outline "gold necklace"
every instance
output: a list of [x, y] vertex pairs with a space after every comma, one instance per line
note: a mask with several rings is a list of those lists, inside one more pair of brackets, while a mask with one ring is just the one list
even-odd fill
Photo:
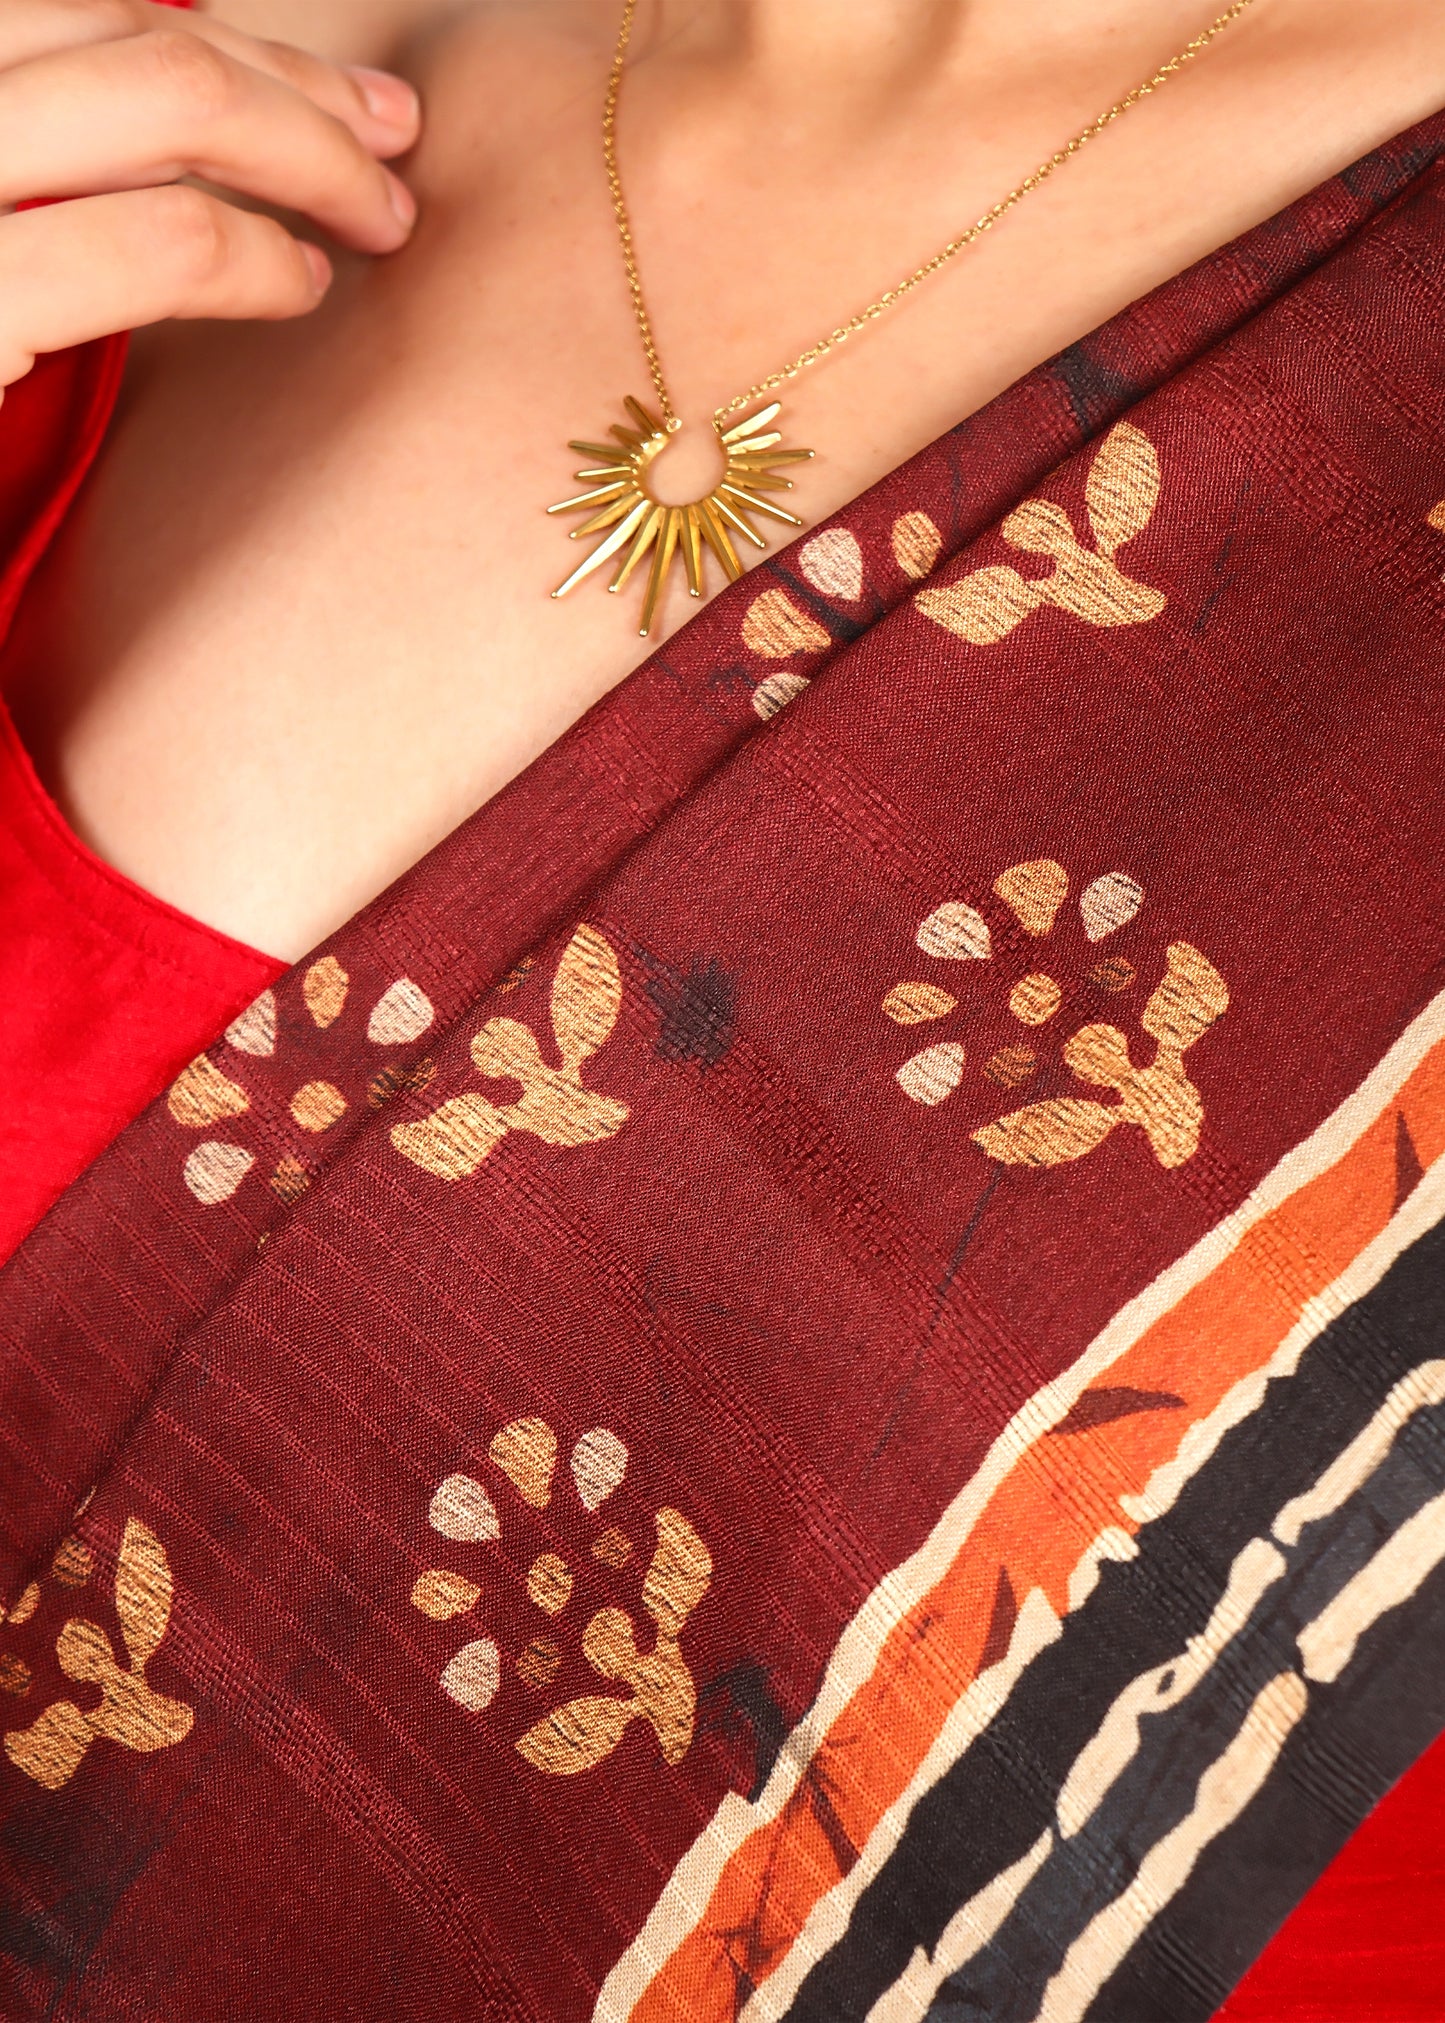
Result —
[[744, 573], [732, 537], [736, 533], [761, 550], [768, 544], [747, 516], [751, 514], [799, 528], [804, 522], [761, 493], [793, 489], [778, 467], [812, 458], [813, 450], [781, 448], [782, 434], [768, 426], [780, 415], [781, 403], [773, 401], [728, 428], [729, 419], [803, 371], [891, 308], [983, 235], [1097, 136], [1194, 60], [1254, 2], [1237, 0], [1153, 75], [1099, 115], [940, 251], [813, 346], [715, 411], [712, 422], [727, 464], [722, 479], [709, 493], [686, 505], [664, 504], [649, 489], [649, 467], [683, 424], [673, 408], [644, 297], [616, 152], [616, 115], [637, 0], [626, 0], [604, 106], [602, 147], [633, 309], [661, 415], [629, 396], [623, 404], [636, 427], [612, 426], [612, 444], [574, 440], [569, 447], [589, 460], [575, 475], [592, 488], [546, 509], [552, 514], [585, 510], [589, 516], [570, 538], [603, 537], [552, 596], [560, 598], [613, 558], [621, 558], [608, 590], [618, 593], [651, 552], [640, 634], [648, 636], [672, 562], [681, 556], [691, 597], [702, 596], [704, 551], [710, 549], [730, 582]]

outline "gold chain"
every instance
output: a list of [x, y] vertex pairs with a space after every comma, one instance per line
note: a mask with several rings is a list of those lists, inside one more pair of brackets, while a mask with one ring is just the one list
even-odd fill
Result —
[[[1096, 137], [1200, 55], [1253, 4], [1253, 0], [1234, 0], [1212, 23], [1150, 77], [1100, 114], [940, 251], [812, 347], [717, 410], [713, 419], [719, 423], [803, 371], [883, 314], [983, 235]], [[630, 218], [617, 162], [615, 130], [619, 97], [638, 0], [625, 0], [622, 22], [610, 75], [603, 116], [604, 156], [628, 283], [639, 333], [668, 432], [674, 433], [683, 425], [672, 406], [638, 272]]]

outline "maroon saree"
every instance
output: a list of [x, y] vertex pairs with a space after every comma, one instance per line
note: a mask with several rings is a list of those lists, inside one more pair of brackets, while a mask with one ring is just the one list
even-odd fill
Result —
[[1065, 353], [717, 600], [502, 795], [254, 1006], [73, 1187], [0, 1277], [5, 1735], [0, 1780], [0, 2000], [14, 2018], [579, 2019], [683, 2023], [1207, 2018], [1373, 1803], [1445, 1726], [1445, 680], [1444, 117], [1419, 127]]

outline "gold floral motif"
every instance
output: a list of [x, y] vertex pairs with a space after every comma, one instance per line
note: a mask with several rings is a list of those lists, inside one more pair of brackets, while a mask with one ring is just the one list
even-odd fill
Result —
[[512, 1483], [518, 1494], [534, 1509], [545, 1509], [550, 1501], [558, 1450], [556, 1434], [548, 1423], [536, 1417], [526, 1417], [501, 1429], [489, 1446], [490, 1459]]
[[[303, 1135], [296, 1148], [283, 1154], [266, 1177], [282, 1205], [292, 1207], [309, 1190], [319, 1157], [310, 1146], [334, 1130], [353, 1105], [329, 1079], [313, 1078], [294, 1089], [288, 1105], [291, 1121]], [[184, 1068], [166, 1095], [172, 1121], [187, 1131], [229, 1131], [252, 1110], [250, 1093], [204, 1054]], [[207, 1136], [189, 1152], [182, 1166], [182, 1179], [192, 1198], [206, 1208], [230, 1201], [259, 1164], [257, 1152], [234, 1137]], [[405, 1047], [420, 1039], [435, 1021], [436, 1011], [423, 990], [407, 976], [394, 979], [372, 1006], [367, 1023], [367, 1042], [377, 1047]], [[266, 989], [228, 1026], [221, 1043], [231, 1056], [267, 1061], [277, 1057], [290, 1030], [275, 989]], [[301, 1005], [316, 1031], [329, 1031], [355, 1003], [351, 978], [333, 955], [313, 961], [300, 982]], [[377, 1109], [403, 1092], [426, 1086], [434, 1070], [431, 1061], [386, 1063], [365, 1085], [367, 1105]]]
[[194, 1723], [192, 1707], [154, 1692], [145, 1679], [146, 1667], [166, 1633], [172, 1608], [172, 1576], [167, 1555], [159, 1540], [139, 1521], [132, 1518], [125, 1527], [115, 1577], [115, 1604], [130, 1665], [119, 1664], [106, 1631], [90, 1621], [72, 1619], [64, 1625], [57, 1643], [58, 1664], [69, 1679], [101, 1688], [100, 1704], [87, 1712], [68, 1699], [50, 1705], [28, 1729], [6, 1732], [3, 1745], [10, 1762], [46, 1789], [58, 1790], [71, 1780], [94, 1741], [105, 1740], [135, 1752], [149, 1753], [184, 1742]]
[[202, 1055], [189, 1064], [173, 1084], [168, 1095], [168, 1108], [175, 1122], [187, 1129], [203, 1129], [246, 1113], [251, 1105], [246, 1092], [222, 1073], [206, 1056]]
[[[998, 531], [1010, 547], [1049, 559], [1053, 569], [1043, 577], [1027, 577], [1008, 565], [988, 565], [947, 584], [918, 588], [912, 600], [922, 615], [974, 645], [996, 645], [1043, 606], [1052, 606], [1085, 623], [1106, 628], [1150, 622], [1167, 607], [1166, 593], [1128, 576], [1116, 561], [1118, 551], [1150, 525], [1162, 486], [1158, 457], [1148, 437], [1132, 423], [1121, 422], [1109, 433], [1095, 455], [1085, 483], [1085, 504], [1093, 546], [1084, 545], [1069, 514], [1053, 502], [1029, 498], [1005, 518]], [[742, 621], [742, 642], [754, 656], [776, 662], [819, 655], [834, 643], [820, 613], [804, 610], [786, 591], [770, 587], [754, 597]], [[841, 529], [826, 529], [799, 551], [801, 574], [826, 597], [856, 603], [865, 588], [864, 557], [855, 537]], [[941, 533], [926, 511], [911, 511], [896, 518], [890, 533], [894, 561], [914, 583], [932, 574], [943, 548]], [[768, 722], [809, 688], [811, 676], [791, 665], [764, 676], [753, 690], [752, 707], [759, 718]], [[1039, 897], [1040, 912], [1048, 906], [1046, 892]]]
[[412, 1606], [435, 1621], [442, 1622], [469, 1611], [481, 1597], [481, 1588], [464, 1576], [448, 1570], [432, 1569], [420, 1575], [414, 1585], [411, 1596]]
[[[1046, 1097], [972, 1132], [972, 1142], [999, 1164], [1040, 1167], [1068, 1163], [1100, 1147], [1120, 1125], [1137, 1125], [1162, 1167], [1177, 1168], [1197, 1153], [1204, 1117], [1203, 1098], [1184, 1070], [1184, 1055], [1229, 1007], [1229, 991], [1223, 978], [1198, 948], [1180, 940], [1167, 947], [1165, 974], [1149, 999], [1139, 1023], [1157, 1047], [1149, 1065], [1135, 1066], [1128, 1036], [1114, 1024], [1085, 1024], [1062, 1047], [1062, 1062], [1079, 1080], [1117, 1092], [1116, 1104], [1075, 1096]], [[1053, 932], [1071, 886], [1066, 868], [1049, 858], [1012, 866], [992, 886], [1027, 935], [1040, 940]], [[963, 966], [997, 961], [993, 932], [977, 908], [959, 899], [938, 904], [918, 926], [915, 945], [926, 955]], [[903, 1095], [926, 1108], [947, 1104], [964, 1084], [970, 1056], [961, 1042], [937, 1039], [900, 1065], [894, 1076]], [[1078, 896], [1078, 924], [1087, 943], [1098, 943], [1130, 926], [1145, 905], [1145, 888], [1128, 872], [1117, 870], [1095, 877]], [[1032, 968], [1008, 990], [1007, 1007], [1018, 1024], [1039, 1031], [1057, 1018], [1070, 996], [1054, 976]], [[882, 1010], [897, 1025], [929, 1023], [958, 1010], [959, 998], [926, 982], [894, 984], [882, 1000]], [[980, 1063], [982, 1079], [1013, 1089], [1043, 1071], [1036, 1047], [1016, 1045], [998, 1049]], [[1087, 977], [1088, 988], [1114, 997], [1133, 988], [1139, 971], [1127, 957], [1115, 955], [1094, 964]]]
[[[761, 591], [751, 602], [742, 624], [742, 641], [750, 652], [765, 660], [778, 661], [818, 654], [833, 644], [833, 637], [816, 614], [803, 610], [784, 590], [773, 588]], [[799, 550], [798, 563], [802, 576], [825, 597], [847, 603], [859, 602], [866, 587], [865, 557], [856, 536], [843, 528], [825, 528]], [[891, 533], [892, 556], [903, 574], [916, 581], [930, 574], [942, 547], [942, 535], [926, 511], [912, 511], [895, 518]], [[811, 677], [795, 667], [785, 667], [763, 677], [752, 692], [752, 707], [759, 718], [769, 722], [809, 687]]]
[[891, 545], [894, 558], [903, 573], [915, 581], [926, 577], [934, 567], [942, 548], [942, 537], [936, 524], [926, 512], [915, 509], [896, 518], [891, 531]]
[[434, 1176], [451, 1182], [472, 1175], [510, 1132], [527, 1132], [557, 1146], [574, 1147], [616, 1136], [630, 1116], [629, 1106], [585, 1088], [582, 1067], [609, 1039], [620, 1013], [622, 986], [616, 954], [601, 932], [587, 925], [580, 927], [560, 959], [551, 997], [551, 1021], [560, 1067], [549, 1066], [531, 1029], [509, 1018], [492, 1018], [472, 1042], [471, 1057], [481, 1076], [519, 1083], [521, 1098], [503, 1106], [473, 1092], [451, 1099], [425, 1119], [396, 1127], [390, 1135], [396, 1150]]
[[1069, 877], [1063, 866], [1052, 860], [1041, 859], [1009, 867], [994, 883], [994, 891], [1009, 907], [1026, 933], [1035, 938], [1042, 938], [1052, 931], [1069, 889]]
[[1052, 559], [1053, 571], [1043, 578], [1026, 578], [1009, 566], [993, 565], [974, 571], [950, 585], [919, 590], [914, 601], [921, 614], [975, 645], [998, 644], [1039, 608], [1049, 604], [1091, 625], [1109, 627], [1148, 622], [1165, 610], [1166, 594], [1127, 576], [1115, 562], [1117, 550], [1144, 530], [1153, 516], [1161, 486], [1158, 460], [1150, 440], [1134, 425], [1122, 421], [1108, 434], [1093, 461], [1086, 483], [1086, 506], [1095, 548], [1084, 547], [1068, 514], [1054, 502], [1028, 499], [1003, 521], [1000, 534], [1013, 548]]
[[587, 1695], [569, 1702], [539, 1722], [516, 1744], [519, 1753], [536, 1768], [552, 1775], [570, 1775], [596, 1767], [615, 1750], [631, 1722], [641, 1717], [653, 1726], [664, 1761], [673, 1766], [686, 1754], [694, 1734], [696, 1685], [678, 1646], [685, 1623], [706, 1595], [712, 1576], [711, 1556], [688, 1521], [671, 1508], [657, 1512], [657, 1546], [643, 1586], [643, 1606], [655, 1625], [655, 1644], [650, 1654], [638, 1652], [633, 1622], [622, 1609], [607, 1607], [594, 1614], [583, 1635], [583, 1651], [596, 1672], [631, 1688], [631, 1699]]
[[527, 1687], [539, 1692], [550, 1686], [561, 1666], [564, 1654], [560, 1645], [548, 1637], [537, 1637], [530, 1642], [517, 1663], [518, 1676]]
[[574, 1576], [569, 1566], [556, 1553], [544, 1553], [535, 1560], [528, 1573], [527, 1590], [532, 1603], [549, 1615], [559, 1614], [565, 1609], [573, 1591]]
[[340, 1017], [346, 1006], [350, 987], [350, 977], [335, 956], [329, 955], [321, 958], [310, 966], [303, 980], [303, 1000], [314, 1024], [319, 1029], [327, 1029]]
[[957, 999], [950, 993], [934, 985], [918, 982], [905, 982], [897, 985], [885, 996], [882, 1007], [886, 1015], [899, 1025], [924, 1023], [946, 1015], [957, 1008]]
[[750, 650], [764, 658], [785, 659], [797, 653], [815, 653], [831, 645], [831, 635], [781, 590], [769, 589], [755, 598], [744, 620], [743, 637]]
[[28, 1622], [35, 1613], [41, 1598], [41, 1591], [38, 1582], [30, 1581], [17, 1601], [5, 1616], [4, 1621], [11, 1625], [20, 1625]]
[[846, 528], [833, 527], [822, 530], [801, 546], [798, 556], [798, 564], [803, 576], [825, 596], [845, 602], [856, 602], [862, 597], [865, 579], [865, 567], [862, 549], [855, 535]]
[[1031, 1105], [974, 1134], [974, 1140], [989, 1157], [1002, 1163], [1038, 1166], [1069, 1162], [1095, 1150], [1122, 1123], [1141, 1127], [1162, 1167], [1174, 1168], [1191, 1159], [1198, 1147], [1205, 1112], [1199, 1092], [1184, 1072], [1183, 1055], [1228, 1008], [1229, 992], [1218, 972], [1198, 950], [1183, 942], [1169, 946], [1167, 972], [1142, 1014], [1141, 1025], [1158, 1043], [1154, 1062], [1145, 1069], [1132, 1065], [1128, 1037], [1113, 1025], [1097, 1024], [1080, 1029], [1064, 1047], [1064, 1060], [1080, 1079], [1116, 1090], [1122, 1100], [1116, 1106], [1075, 1098], [1050, 1099]]
[[289, 1108], [293, 1120], [300, 1128], [313, 1135], [324, 1134], [344, 1114], [348, 1106], [345, 1098], [333, 1084], [320, 1079], [304, 1085], [293, 1094]]
[[[697, 1707], [696, 1684], [680, 1645], [685, 1627], [709, 1590], [713, 1572], [712, 1555], [690, 1522], [674, 1508], [655, 1512], [656, 1546], [641, 1585], [641, 1606], [654, 1625], [651, 1649], [640, 1649], [632, 1615], [614, 1604], [594, 1609], [580, 1636], [582, 1656], [601, 1678], [628, 1688], [628, 1697], [598, 1693], [573, 1697], [533, 1723], [514, 1745], [523, 1759], [542, 1774], [569, 1776], [598, 1767], [615, 1751], [633, 1721], [650, 1725], [665, 1763], [679, 1763], [692, 1743]], [[514, 1420], [491, 1440], [487, 1460], [510, 1482], [520, 1501], [535, 1511], [552, 1507], [559, 1449], [556, 1434], [545, 1421], [531, 1417]], [[445, 1479], [431, 1499], [431, 1528], [458, 1542], [488, 1545], [502, 1538], [505, 1527], [486, 1485], [460, 1472]], [[571, 1483], [580, 1511], [590, 1518], [622, 1487], [629, 1460], [626, 1445], [608, 1428], [594, 1427], [575, 1442], [570, 1461]], [[503, 1688], [503, 1654], [493, 1637], [475, 1637], [455, 1652], [441, 1670], [441, 1686], [454, 1703], [472, 1715], [487, 1712]], [[437, 1624], [470, 1612], [483, 1595], [479, 1584], [453, 1570], [430, 1569], [416, 1578], [412, 1605]], [[572, 1602], [578, 1574], [558, 1550], [548, 1550], [533, 1558], [524, 1583], [531, 1604], [560, 1628]], [[528, 1640], [513, 1668], [520, 1683], [534, 1694], [549, 1687], [563, 1663], [563, 1647], [550, 1632]], [[597, 1566], [618, 1574], [633, 1558], [633, 1541], [611, 1522], [583, 1550]]]
[[52, 1578], [62, 1586], [73, 1588], [84, 1586], [95, 1573], [95, 1557], [91, 1549], [78, 1538], [72, 1535], [65, 1538], [53, 1556], [51, 1567]]

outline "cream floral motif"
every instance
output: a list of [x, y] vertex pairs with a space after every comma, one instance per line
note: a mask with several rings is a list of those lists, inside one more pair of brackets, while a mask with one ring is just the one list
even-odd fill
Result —
[[[1077, 1029], [1062, 1047], [1062, 1063], [1080, 1081], [1115, 1092], [1113, 1104], [1074, 1095], [1048, 1096], [974, 1130], [972, 1140], [987, 1157], [1001, 1164], [1039, 1167], [1067, 1163], [1093, 1152], [1121, 1126], [1136, 1126], [1162, 1167], [1186, 1164], [1198, 1149], [1204, 1118], [1203, 1098], [1185, 1070], [1184, 1056], [1229, 1007], [1229, 988], [1209, 960], [1188, 942], [1175, 941], [1164, 950], [1163, 974], [1140, 1015], [1141, 1030], [1155, 1043], [1152, 1060], [1136, 1066], [1127, 1034], [1114, 1024], [1094, 1021]], [[1052, 859], [1014, 865], [996, 880], [993, 889], [1029, 938], [1041, 940], [1054, 933], [1071, 886], [1068, 871]], [[978, 909], [962, 901], [946, 901], [920, 922], [915, 943], [923, 953], [944, 962], [993, 962], [993, 932]], [[1087, 944], [1099, 944], [1132, 925], [1145, 904], [1145, 890], [1127, 871], [1112, 871], [1095, 878], [1079, 896], [1079, 921]], [[895, 1072], [899, 1087], [910, 1100], [930, 1108], [946, 1103], [964, 1083], [970, 1056], [964, 1042], [943, 1039], [914, 1054]], [[1025, 1032], [1042, 1030], [1078, 995], [1042, 969], [1031, 969], [1008, 990], [1007, 1011]], [[885, 994], [882, 1009], [895, 1024], [907, 1027], [946, 1019], [960, 1008], [959, 997], [933, 980], [904, 980]], [[1044, 1064], [1021, 1032], [1017, 1043], [996, 1049], [982, 1065], [982, 1078], [1002, 1089], [1018, 1088], [1041, 1074]], [[1083, 989], [1119, 997], [1135, 988], [1139, 974], [1132, 959], [1116, 954], [1092, 965]]]
[[408, 1159], [440, 1179], [453, 1181], [472, 1175], [510, 1132], [530, 1133], [555, 1146], [574, 1147], [616, 1136], [631, 1115], [627, 1105], [583, 1086], [582, 1066], [603, 1047], [615, 1028], [623, 998], [617, 955], [598, 929], [580, 926], [558, 963], [551, 996], [551, 1027], [560, 1066], [549, 1065], [531, 1028], [507, 1018], [492, 1018], [472, 1040], [471, 1056], [478, 1073], [488, 1079], [516, 1082], [522, 1094], [510, 1104], [498, 1104], [482, 1094], [469, 1092], [447, 1102], [425, 1119], [394, 1128], [391, 1143]]
[[[83, 1619], [68, 1619], [58, 1634], [56, 1653], [61, 1671], [72, 1681], [101, 1689], [99, 1703], [86, 1710], [67, 1697], [50, 1704], [29, 1727], [4, 1733], [4, 1747], [11, 1764], [48, 1790], [59, 1790], [71, 1780], [94, 1742], [105, 1741], [137, 1753], [150, 1753], [179, 1744], [190, 1734], [195, 1717], [191, 1706], [155, 1692], [145, 1678], [146, 1668], [165, 1635], [172, 1609], [172, 1574], [164, 1546], [134, 1517], [126, 1525], [117, 1560], [114, 1600], [128, 1663], [118, 1662], [109, 1634], [97, 1624]], [[86, 1584], [94, 1570], [94, 1556], [80, 1540], [70, 1537], [57, 1552], [51, 1570], [57, 1584], [71, 1589]], [[0, 1659], [0, 1691], [25, 1698], [34, 1683], [30, 1667], [11, 1653]], [[7, 1625], [29, 1623], [41, 1605], [40, 1583], [31, 1583], [5, 1617]]]
[[[1033, 613], [1048, 605], [1098, 628], [1147, 623], [1167, 608], [1165, 593], [1126, 574], [1117, 561], [1118, 551], [1150, 525], [1162, 486], [1158, 457], [1148, 437], [1132, 423], [1121, 422], [1110, 431], [1092, 460], [1084, 490], [1091, 545], [1085, 545], [1068, 513], [1048, 500], [1028, 499], [1004, 519], [999, 531], [1009, 546], [1050, 560], [1048, 574], [1028, 577], [1007, 564], [972, 570], [952, 584], [919, 589], [913, 599], [923, 616], [976, 646], [994, 645], [1006, 638]], [[786, 662], [814, 659], [833, 644], [833, 636], [815, 611], [804, 610], [790, 593], [774, 586], [756, 595], [741, 625], [744, 646], [763, 661]], [[798, 550], [797, 566], [806, 583], [836, 604], [858, 603], [865, 591], [864, 555], [856, 536], [844, 528], [824, 528]], [[891, 531], [892, 557], [903, 575], [918, 583], [932, 572], [942, 551], [942, 536], [929, 514], [917, 509], [897, 517]], [[753, 690], [753, 710], [768, 721], [808, 688], [812, 676], [802, 667], [790, 664], [765, 675]], [[1436, 521], [1445, 527], [1444, 502]]]
[[[251, 1112], [251, 1097], [243, 1083], [206, 1054], [188, 1065], [172, 1086], [167, 1099], [170, 1116], [184, 1130], [206, 1134], [186, 1158], [182, 1176], [191, 1195], [205, 1207], [229, 1200], [258, 1165], [258, 1153], [242, 1139], [237, 1123]], [[288, 1112], [298, 1134], [293, 1150], [281, 1157], [268, 1176], [273, 1191], [288, 1204], [306, 1190], [312, 1175], [311, 1147], [345, 1117], [352, 1101], [329, 1079], [313, 1078], [299, 1084], [290, 1099]], [[380, 1051], [410, 1047], [434, 1025], [436, 1013], [426, 993], [405, 975], [389, 984], [367, 1011], [366, 1041]], [[313, 962], [301, 979], [302, 1020], [321, 1032], [340, 1025], [354, 1007], [352, 980], [334, 955]], [[285, 1038], [277, 992], [268, 988], [230, 1025], [222, 1045], [236, 1056], [269, 1059], [277, 1054]], [[379, 1061], [364, 1091], [364, 1100], [375, 1108], [403, 1090], [425, 1086], [433, 1070], [427, 1061], [407, 1067]]]
[[1002, 522], [1002, 538], [1014, 548], [1051, 559], [1051, 573], [1028, 579], [1010, 566], [993, 565], [971, 572], [953, 584], [918, 591], [914, 601], [922, 614], [977, 646], [1001, 642], [1036, 610], [1048, 604], [1093, 626], [1111, 627], [1148, 622], [1164, 611], [1165, 594], [1126, 575], [1114, 559], [1119, 548], [1142, 532], [1154, 514], [1161, 484], [1157, 456], [1148, 438], [1130, 423], [1120, 422], [1105, 439], [1091, 465], [1086, 484], [1086, 507], [1094, 547], [1083, 545], [1069, 515], [1054, 502], [1028, 499]]
[[[532, 1767], [547, 1775], [571, 1775], [596, 1768], [614, 1753], [632, 1722], [640, 1721], [651, 1728], [664, 1763], [679, 1763], [694, 1738], [696, 1686], [680, 1646], [685, 1625], [709, 1592], [712, 1557], [687, 1518], [666, 1506], [654, 1514], [655, 1545], [640, 1590], [641, 1609], [652, 1622], [651, 1649], [640, 1649], [633, 1615], [612, 1603], [594, 1610], [580, 1633], [580, 1650], [594, 1673], [629, 1690], [626, 1695], [591, 1693], [569, 1699], [529, 1725], [513, 1746]], [[527, 1508], [551, 1509], [560, 1443], [552, 1426], [541, 1418], [523, 1418], [503, 1427], [489, 1444], [488, 1463]], [[458, 1544], [486, 1546], [503, 1540], [504, 1526], [492, 1486], [460, 1471], [443, 1480], [430, 1501], [431, 1528]], [[627, 1446], [609, 1429], [596, 1427], [578, 1438], [570, 1457], [572, 1497], [586, 1521], [595, 1518], [627, 1477]], [[503, 1654], [496, 1639], [484, 1635], [458, 1648], [441, 1670], [441, 1687], [460, 1708], [477, 1714], [487, 1711], [503, 1690]], [[430, 1568], [416, 1578], [411, 1600], [434, 1623], [448, 1622], [471, 1612], [482, 1598], [482, 1584], [453, 1568]], [[533, 1558], [525, 1580], [529, 1600], [542, 1616], [554, 1622], [568, 1611], [581, 1576], [556, 1550]], [[544, 1630], [517, 1655], [512, 1668], [523, 1687], [539, 1693], [551, 1687], [565, 1661], [562, 1642]], [[626, 1531], [611, 1523], [580, 1542], [574, 1558], [616, 1573], [633, 1563], [636, 1547]]]
[[[751, 602], [742, 625], [744, 645], [762, 660], [780, 661], [820, 653], [833, 643], [832, 636], [816, 617], [801, 609], [788, 593], [776, 588], [763, 591]], [[805, 581], [836, 603], [857, 603], [864, 595], [866, 580], [863, 550], [855, 535], [845, 528], [825, 528], [800, 547], [797, 564]], [[943, 545], [939, 530], [926, 512], [912, 511], [896, 518], [890, 538], [894, 560], [904, 575], [915, 581], [930, 572]], [[753, 690], [753, 710], [766, 722], [809, 687], [810, 676], [789, 666], [765, 676]]]

